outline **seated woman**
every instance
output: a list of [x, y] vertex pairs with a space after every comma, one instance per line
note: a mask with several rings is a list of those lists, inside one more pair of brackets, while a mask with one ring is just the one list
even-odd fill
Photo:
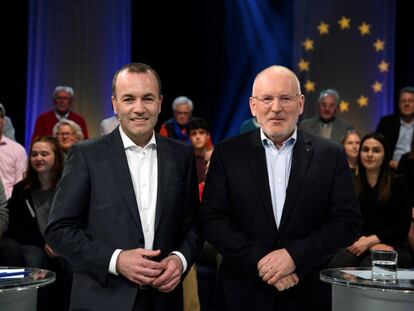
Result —
[[[405, 176], [408, 182], [408, 186], [410, 190], [414, 189], [414, 135], [411, 144], [411, 151], [403, 155], [400, 160], [398, 164], [397, 173], [402, 174]], [[412, 218], [410, 230], [408, 238], [408, 241], [412, 251], [414, 254], [414, 191], [410, 191], [410, 199], [412, 210]]]
[[53, 258], [57, 255], [46, 245], [43, 233], [47, 223], [50, 208], [53, 198], [56, 185], [60, 178], [63, 168], [63, 156], [56, 139], [50, 136], [40, 137], [36, 137], [31, 144], [30, 150], [28, 167], [24, 179], [15, 185], [10, 199], [7, 206], [9, 211], [9, 227], [7, 232], [7, 236], [17, 241], [22, 247], [25, 259], [26, 266], [31, 267], [46, 268], [49, 258]]
[[354, 175], [357, 175], [358, 163], [358, 156], [360, 145], [360, 143], [361, 139], [359, 133], [354, 130], [349, 130], [342, 139], [341, 142], [344, 148], [344, 150], [347, 156], [349, 165]]
[[68, 152], [71, 147], [77, 142], [84, 139], [82, 130], [80, 126], [75, 122], [67, 119], [64, 119], [55, 124], [53, 128], [53, 136], [57, 138], [59, 145], [63, 152], [64, 162], [66, 162]]
[[367, 134], [362, 140], [359, 155], [359, 161], [358, 174], [355, 179], [363, 221], [361, 236], [351, 245], [334, 256], [330, 263], [330, 267], [371, 266], [370, 255], [370, 250], [396, 250], [398, 254], [398, 267], [407, 268], [411, 265], [412, 259], [406, 243], [411, 219], [411, 211], [408, 196], [408, 188], [404, 178], [391, 175], [388, 165], [390, 158], [389, 148], [384, 137], [378, 133]]

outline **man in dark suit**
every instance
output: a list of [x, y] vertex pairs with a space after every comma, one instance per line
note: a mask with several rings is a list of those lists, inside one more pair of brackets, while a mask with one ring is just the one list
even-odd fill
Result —
[[390, 163], [390, 167], [396, 170], [401, 156], [411, 150], [411, 142], [413, 138], [414, 124], [414, 87], [403, 87], [399, 93], [399, 113], [385, 116], [381, 118], [377, 127], [376, 131], [382, 134], [386, 138], [390, 148], [392, 157]]
[[338, 92], [333, 89], [328, 89], [321, 91], [318, 101], [319, 105], [319, 115], [308, 119], [303, 120], [300, 124], [300, 129], [317, 136], [325, 137], [325, 138], [333, 140], [340, 143], [345, 136], [347, 132], [353, 129], [353, 126], [348, 122], [337, 117], [336, 114], [339, 104], [340, 98]]
[[182, 310], [181, 276], [192, 264], [201, 246], [195, 223], [199, 204], [194, 156], [190, 147], [155, 134], [154, 128], [161, 110], [161, 84], [157, 73], [147, 65], [140, 63], [124, 65], [114, 76], [112, 88], [112, 100], [114, 111], [120, 120], [120, 126], [111, 133], [96, 139], [80, 143], [72, 147], [62, 178], [57, 188], [46, 232], [47, 240], [52, 249], [69, 260], [75, 268], [71, 301], [71, 310]]
[[257, 119], [261, 128], [217, 144], [213, 153], [206, 182], [201, 209], [201, 226], [205, 237], [223, 256], [220, 273], [222, 280], [225, 310], [303, 310], [310, 308], [317, 310], [329, 310], [330, 298], [330, 287], [319, 280], [319, 271], [325, 267], [330, 258], [336, 251], [354, 241], [360, 231], [361, 219], [351, 173], [343, 149], [337, 144], [296, 129], [297, 120], [304, 107], [304, 97], [301, 93], [299, 81], [293, 72], [282, 66], [272, 66], [259, 73], [253, 85], [253, 93], [250, 99], [251, 112]]

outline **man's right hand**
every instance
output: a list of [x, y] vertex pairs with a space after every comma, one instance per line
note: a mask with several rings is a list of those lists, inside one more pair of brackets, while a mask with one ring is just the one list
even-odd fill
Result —
[[140, 285], [151, 285], [155, 278], [157, 278], [162, 272], [165, 264], [151, 260], [150, 258], [155, 257], [160, 255], [161, 251], [159, 250], [148, 250], [141, 248], [134, 249], [121, 251], [117, 259], [116, 268], [117, 272], [120, 273], [128, 279], [133, 282]]

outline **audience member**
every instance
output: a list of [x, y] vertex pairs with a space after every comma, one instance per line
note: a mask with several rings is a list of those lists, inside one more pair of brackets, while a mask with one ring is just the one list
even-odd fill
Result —
[[173, 139], [181, 141], [188, 144], [191, 144], [188, 134], [188, 124], [191, 118], [193, 109], [193, 104], [192, 100], [185, 96], [181, 96], [174, 99], [172, 106], [173, 114], [173, 118], [168, 119], [167, 121], [163, 123], [160, 129], [160, 135], [165, 137], [169, 137]]
[[371, 267], [370, 250], [391, 250], [395, 249], [398, 253], [398, 266], [402, 268], [408, 268], [413, 260], [407, 249], [407, 237], [411, 220], [411, 211], [408, 196], [408, 188], [405, 180], [402, 176], [397, 177], [392, 175], [389, 170], [390, 151], [386, 140], [381, 133], [372, 133], [367, 135], [362, 139], [359, 154], [359, 169], [355, 181], [361, 210], [363, 218], [362, 234], [352, 244], [332, 258], [330, 265], [332, 267], [362, 266]]
[[354, 130], [348, 130], [341, 141], [348, 159], [348, 163], [354, 175], [356, 175], [358, 170], [358, 158], [360, 143], [361, 139], [359, 133]]
[[[282, 66], [271, 66], [258, 74], [254, 82], [250, 99], [250, 108], [260, 125], [260, 129], [220, 142], [214, 147], [203, 196], [200, 221], [204, 236], [223, 257], [220, 270], [224, 298], [227, 303], [224, 310], [305, 310], [311, 306], [316, 310], [330, 310], [330, 287], [319, 280], [319, 271], [325, 267], [333, 254], [356, 238], [360, 227], [360, 214], [352, 176], [343, 149], [339, 145], [298, 130], [296, 124], [304, 108], [304, 97], [301, 93], [299, 80], [292, 71]], [[288, 290], [282, 294], [277, 291]]]
[[410, 205], [412, 209], [412, 217], [408, 239], [408, 243], [414, 255], [414, 191], [411, 190], [414, 189], [414, 135], [411, 142], [411, 151], [403, 155], [398, 163], [397, 173], [404, 175], [407, 180], [410, 198]]
[[[47, 223], [56, 185], [60, 178], [63, 168], [63, 156], [56, 139], [51, 136], [35, 137], [29, 152], [29, 161], [24, 179], [14, 186], [13, 193], [7, 205], [9, 212], [9, 227], [6, 236], [20, 244], [25, 267], [33, 267], [53, 270], [57, 274], [55, 283], [45, 291], [41, 291], [41, 306], [50, 310], [64, 310], [68, 307], [70, 287], [70, 269], [67, 265], [48, 245], [45, 241], [44, 232]], [[16, 258], [16, 266], [21, 258]]]
[[46, 233], [47, 241], [55, 251], [69, 260], [76, 269], [73, 278], [71, 308], [78, 310], [183, 310], [182, 298], [181, 277], [193, 263], [201, 247], [196, 221], [199, 205], [195, 164], [191, 147], [153, 133], [161, 108], [162, 97], [160, 80], [153, 68], [141, 63], [132, 63], [124, 66], [114, 75], [112, 87], [112, 101], [114, 110], [120, 121], [118, 129], [97, 139], [74, 144], [70, 151], [64, 173], [57, 189]]
[[7, 200], [5, 194], [3, 184], [1, 178], [0, 179], [0, 239], [6, 231], [8, 227], [9, 218], [8, 215], [8, 209], [6, 208], [7, 204]]
[[204, 119], [200, 118], [193, 118], [188, 125], [189, 135], [194, 152], [196, 161], [198, 182], [200, 183], [204, 183], [207, 171], [207, 166], [213, 149], [210, 143], [210, 130], [208, 122]]
[[252, 117], [252, 118], [245, 120], [242, 124], [240, 130], [240, 134], [246, 133], [252, 131], [256, 129], [260, 126], [255, 117]]
[[53, 134], [53, 128], [57, 122], [64, 119], [68, 119], [73, 121], [77, 123], [82, 129], [83, 135], [85, 139], [89, 139], [88, 132], [86, 122], [82, 116], [76, 113], [71, 110], [74, 99], [74, 92], [72, 88], [68, 86], [57, 86], [54, 91], [52, 99], [55, 108], [40, 115], [36, 120], [34, 131], [32, 136], [32, 140], [36, 137], [41, 137]]
[[100, 126], [100, 133], [101, 135], [105, 135], [110, 133], [119, 125], [119, 121], [116, 115], [115, 115], [101, 121]]
[[385, 116], [381, 118], [377, 127], [376, 131], [382, 134], [386, 139], [390, 147], [392, 157], [389, 164], [392, 169], [396, 170], [398, 166], [398, 163], [402, 155], [410, 151], [414, 127], [414, 87], [403, 87], [399, 93], [399, 113]]
[[318, 102], [319, 104], [319, 116], [303, 120], [300, 125], [300, 129], [312, 134], [333, 140], [339, 143], [347, 131], [353, 129], [352, 125], [336, 116], [337, 111], [340, 99], [338, 92], [333, 89], [322, 90], [319, 96]]
[[23, 253], [20, 246], [16, 241], [12, 239], [6, 238], [4, 236], [7, 231], [9, 220], [9, 211], [7, 208], [7, 203], [6, 196], [4, 190], [3, 184], [0, 177], [0, 266], [23, 266], [25, 265], [23, 257]]
[[59, 180], [63, 169], [63, 157], [57, 141], [54, 137], [48, 136], [35, 138], [30, 148], [29, 157], [29, 162], [25, 176], [25, 178], [14, 186], [13, 193], [9, 201], [7, 206], [9, 210], [9, 225], [8, 236], [16, 240], [23, 246], [23, 250], [25, 255], [26, 265], [30, 267], [40, 267], [45, 268], [49, 257], [52, 258], [56, 257], [55, 253], [46, 245], [43, 233], [47, 223], [51, 203], [53, 199], [55, 191], [55, 187]]
[[27, 163], [27, 157], [25, 149], [18, 143], [3, 135], [3, 130], [5, 122], [5, 112], [4, 107], [0, 104], [0, 178], [2, 179], [5, 193], [8, 200], [12, 194], [13, 185], [21, 180], [26, 169]]
[[57, 138], [59, 145], [63, 152], [64, 162], [66, 163], [68, 151], [75, 143], [83, 139], [83, 134], [81, 129], [79, 125], [73, 121], [66, 119], [64, 119], [57, 122], [53, 128], [53, 136]]
[[3, 131], [2, 131], [4, 136], [9, 138], [13, 140], [15, 140], [15, 130], [12, 123], [11, 119], [6, 115], [6, 111], [3, 105], [0, 102], [0, 109], [2, 109], [3, 110], [5, 115], [4, 120], [4, 124]]

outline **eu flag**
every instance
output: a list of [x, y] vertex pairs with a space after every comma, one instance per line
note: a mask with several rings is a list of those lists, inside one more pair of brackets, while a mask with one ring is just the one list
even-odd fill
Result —
[[329, 88], [337, 89], [341, 97], [337, 116], [350, 122], [363, 135], [374, 130], [380, 117], [393, 112], [394, 76], [394, 41], [395, 19], [395, 2], [388, 0], [341, 0], [337, 1], [317, 0], [295, 0], [294, 69], [300, 79], [306, 100], [304, 117], [308, 118], [318, 114], [318, 106], [317, 101], [320, 91]]

